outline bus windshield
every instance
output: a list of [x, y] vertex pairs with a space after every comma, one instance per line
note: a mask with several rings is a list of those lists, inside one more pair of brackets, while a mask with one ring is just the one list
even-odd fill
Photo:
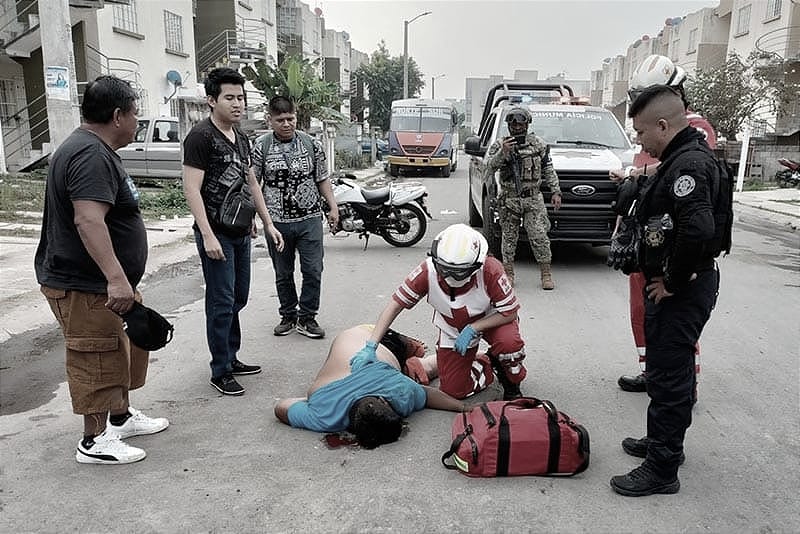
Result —
[[452, 110], [447, 108], [438, 108], [409, 106], [407, 107], [393, 107], [390, 124], [390, 130], [394, 131], [415, 132], [450, 132], [453, 126], [452, 119]]

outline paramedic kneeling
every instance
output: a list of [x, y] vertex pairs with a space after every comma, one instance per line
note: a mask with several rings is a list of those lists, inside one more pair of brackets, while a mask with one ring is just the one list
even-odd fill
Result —
[[[364, 325], [344, 330], [333, 340], [328, 357], [308, 390], [307, 398], [292, 398], [280, 400], [275, 407], [275, 415], [281, 421], [293, 427], [325, 432], [352, 431], [362, 447], [369, 449], [398, 440], [402, 429], [402, 418], [426, 407], [452, 411], [467, 411], [470, 407], [437, 389], [419, 384], [401, 372], [403, 361], [408, 355], [403, 336], [390, 331], [381, 340], [380, 344], [368, 343], [371, 333], [371, 327]], [[429, 369], [435, 369], [435, 365], [423, 358], [423, 363]]]

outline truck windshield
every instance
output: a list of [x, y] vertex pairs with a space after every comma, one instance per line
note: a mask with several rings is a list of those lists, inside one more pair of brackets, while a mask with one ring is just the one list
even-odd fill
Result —
[[[629, 141], [613, 115], [609, 112], [589, 110], [540, 110], [530, 110], [533, 121], [531, 130], [549, 144], [558, 144], [562, 146], [567, 144], [584, 145], [592, 145], [601, 147], [625, 149], [630, 148]], [[509, 135], [505, 120], [502, 120], [502, 136]]]

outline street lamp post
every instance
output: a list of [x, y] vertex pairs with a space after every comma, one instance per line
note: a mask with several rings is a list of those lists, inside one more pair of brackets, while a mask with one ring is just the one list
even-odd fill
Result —
[[431, 78], [431, 99], [435, 99], [435, 80], [439, 78], [441, 78], [445, 76], [445, 74], [439, 74], [441, 75], [433, 76]]
[[431, 11], [426, 11], [409, 20], [404, 21], [404, 42], [403, 65], [403, 98], [406, 99], [408, 98], [408, 25], [423, 16], [431, 14]]

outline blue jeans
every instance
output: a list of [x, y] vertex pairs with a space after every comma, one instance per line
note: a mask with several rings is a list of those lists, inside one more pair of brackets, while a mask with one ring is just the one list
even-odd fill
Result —
[[[283, 318], [314, 317], [319, 309], [324, 252], [322, 223], [318, 216], [298, 222], [285, 223], [277, 222], [273, 223], [283, 236], [284, 242], [284, 251], [278, 252], [273, 242], [267, 239], [276, 279], [276, 287], [280, 305], [279, 312]], [[299, 301], [294, 277], [295, 255], [299, 255], [302, 284]]]
[[250, 282], [250, 265], [251, 239], [249, 235], [243, 237], [231, 238], [219, 233], [215, 234], [223, 250], [225, 260], [214, 260], [206, 256], [202, 235], [195, 230], [195, 239], [201, 261], [206, 287], [205, 292], [205, 305], [207, 341], [211, 355], [211, 368], [212, 378], [218, 378], [232, 371], [232, 364], [241, 345], [241, 333], [239, 313], [247, 304]]

